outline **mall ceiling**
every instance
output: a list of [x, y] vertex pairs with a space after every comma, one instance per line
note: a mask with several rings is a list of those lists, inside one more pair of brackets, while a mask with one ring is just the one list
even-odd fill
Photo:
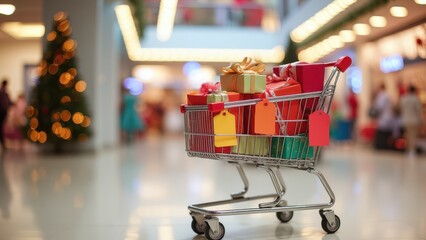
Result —
[[[0, 2], [3, 4], [12, 4], [17, 8], [13, 14], [8, 16], [0, 14], [0, 25], [5, 22], [18, 22], [33, 23], [42, 22], [42, 18], [43, 0], [6, 0]], [[0, 29], [0, 41], [14, 41], [14, 39], [2, 31]]]
[[[414, 0], [394, 0], [389, 2], [394, 5], [402, 5], [408, 8], [408, 16], [404, 18], [398, 18], [390, 17], [388, 9], [383, 7], [374, 11], [373, 14], [385, 16], [388, 19], [392, 19], [385, 28], [377, 29], [373, 29], [373, 32], [368, 36], [363, 37], [364, 41], [369, 41], [379, 37], [390, 33], [399, 31], [408, 26], [417, 25], [417, 24], [426, 22], [426, 5], [419, 5], [414, 2]], [[6, 0], [1, 3], [10, 3], [16, 6], [15, 12], [11, 16], [0, 15], [0, 25], [5, 22], [9, 22], [18, 21], [27, 23], [42, 22], [42, 18], [43, 0]], [[0, 30], [0, 41], [17, 41], [5, 33]], [[361, 0], [347, 11], [351, 11], [355, 10], [357, 5], [368, 4], [369, 0]], [[367, 17], [357, 20], [368, 22]], [[351, 13], [345, 12], [345, 15]], [[333, 21], [338, 21], [338, 17], [337, 19]], [[328, 24], [334, 24], [332, 22]]]

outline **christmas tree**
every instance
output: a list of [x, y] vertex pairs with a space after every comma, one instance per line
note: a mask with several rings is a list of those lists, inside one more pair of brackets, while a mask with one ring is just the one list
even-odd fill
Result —
[[25, 129], [28, 137], [32, 142], [52, 144], [56, 150], [60, 150], [65, 143], [86, 141], [90, 135], [90, 131], [89, 126], [91, 121], [86, 104], [84, 93], [86, 89], [86, 82], [81, 78], [77, 69], [76, 58], [76, 41], [71, 38], [72, 28], [65, 12], [57, 12], [54, 17], [53, 30], [46, 34], [47, 44], [43, 57], [38, 67], [39, 77], [33, 89], [29, 100], [29, 104], [26, 111], [26, 115], [29, 121]]

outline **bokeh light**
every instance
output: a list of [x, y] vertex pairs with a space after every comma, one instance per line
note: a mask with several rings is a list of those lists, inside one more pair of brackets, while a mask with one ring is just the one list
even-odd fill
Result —
[[57, 21], [61, 21], [65, 19], [66, 18], [66, 14], [62, 11], [58, 12], [54, 15], [54, 20]]
[[25, 114], [27, 118], [31, 118], [34, 114], [35, 110], [33, 106], [31, 105], [27, 107], [26, 110]]
[[61, 119], [66, 122], [70, 120], [71, 119], [71, 115], [70, 111], [66, 110], [63, 110], [61, 113]]
[[58, 29], [60, 32], [64, 32], [67, 31], [70, 25], [68, 20], [65, 20], [63, 21], [59, 24]]
[[56, 39], [57, 35], [58, 34], [54, 31], [51, 31], [47, 36], [47, 40], [50, 41], [54, 41]]
[[74, 50], [76, 46], [76, 42], [74, 40], [70, 39], [66, 40], [63, 44], [62, 49], [67, 52], [69, 52], [74, 51]]
[[59, 112], [54, 112], [56, 113], [53, 113], [51, 117], [52, 121], [56, 122], [60, 120], [61, 116]]
[[54, 64], [58, 65], [58, 66], [62, 64], [64, 61], [64, 59], [62, 55], [57, 55], [54, 60]]
[[68, 96], [63, 96], [61, 99], [61, 104], [63, 104], [71, 102], [71, 98]]
[[52, 125], [52, 132], [57, 135], [59, 135], [61, 130], [62, 130], [62, 126], [60, 122], [54, 122]]
[[41, 143], [45, 143], [47, 140], [47, 135], [44, 131], [40, 131], [38, 141]]
[[70, 74], [71, 74], [71, 76], [75, 78], [77, 76], [77, 72], [76, 68], [70, 68], [70, 70], [69, 68], [67, 72]]
[[130, 78], [126, 78], [123, 83], [125, 89], [129, 90], [129, 93], [133, 95], [138, 95], [142, 93], [143, 91], [143, 83], [137, 79], [136, 78], [128, 77]]
[[84, 117], [83, 122], [81, 124], [82, 127], [88, 127], [90, 125], [91, 121], [91, 119], [89, 117], [85, 116]]
[[63, 72], [65, 73], [62, 73], [59, 80], [61, 84], [65, 85], [69, 83], [72, 78], [73, 78], [71, 74], [67, 72]]
[[86, 89], [86, 82], [82, 80], [78, 81], [75, 85], [75, 90], [78, 92], [84, 92]]
[[58, 66], [55, 64], [51, 64], [49, 67], [48, 72], [49, 70], [49, 74], [54, 75], [58, 72]]
[[188, 62], [186, 63], [185, 63], [182, 70], [183, 70], [184, 74], [188, 77], [192, 71], [196, 70], [201, 68], [201, 65], [197, 62]]
[[78, 112], [77, 112], [73, 115], [72, 119], [75, 124], [81, 124], [84, 120], [84, 115], [82, 113]]
[[31, 129], [35, 129], [37, 128], [39, 123], [37, 119], [38, 118], [31, 118], [30, 121], [30, 127]]

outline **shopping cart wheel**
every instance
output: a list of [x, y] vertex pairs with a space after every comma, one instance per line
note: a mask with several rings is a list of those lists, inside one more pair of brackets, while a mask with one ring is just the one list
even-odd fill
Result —
[[321, 223], [321, 225], [324, 231], [328, 233], [335, 233], [340, 227], [340, 218], [336, 215], [334, 215], [335, 219], [335, 222], [333, 227], [328, 221], [326, 217], [323, 217]]
[[[284, 211], [282, 212], [277, 212], [276, 215], [279, 220], [283, 223], [287, 223], [288, 222], [292, 219], [294, 211]], [[278, 204], [278, 207], [283, 207], [287, 206], [287, 202], [284, 200]]]
[[202, 225], [201, 223], [201, 225], [197, 223], [197, 221], [193, 218], [191, 225], [192, 230], [197, 234], [204, 234], [205, 225], [206, 225], [204, 221]]
[[207, 222], [205, 225], [205, 229], [204, 231], [205, 237], [209, 240], [220, 240], [224, 237], [225, 233], [225, 229], [223, 224], [219, 222], [218, 229], [216, 232], [214, 232]]

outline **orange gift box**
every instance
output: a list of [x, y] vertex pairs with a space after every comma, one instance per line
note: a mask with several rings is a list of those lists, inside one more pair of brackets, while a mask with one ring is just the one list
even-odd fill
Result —
[[[191, 131], [196, 134], [189, 136], [191, 137], [189, 146], [189, 150], [198, 152], [215, 153], [231, 153], [231, 147], [214, 147], [213, 124], [213, 117], [220, 113], [209, 113], [207, 116], [205, 112], [201, 111], [199, 112], [193, 112], [189, 117], [189, 121], [197, 121], [200, 123], [192, 125], [199, 126]], [[187, 101], [188, 105], [206, 105], [212, 101], [237, 101], [242, 99], [242, 95], [240, 93], [230, 92], [226, 92], [205, 94], [197, 92], [187, 93]], [[236, 127], [237, 133], [242, 133], [243, 129], [243, 120], [240, 108], [230, 108], [229, 111], [231, 113], [235, 116], [236, 122]], [[221, 97], [215, 96], [213, 98], [212, 94], [221, 95]], [[209, 96], [211, 98], [208, 100]]]
[[[303, 122], [290, 122], [293, 120], [298, 120], [302, 119], [302, 113], [301, 104], [301, 100], [290, 100], [292, 101], [279, 102], [275, 105], [279, 111], [281, 119], [277, 119], [285, 122], [276, 122], [276, 135], [295, 135], [306, 132], [307, 125]], [[291, 80], [272, 82], [267, 84], [267, 89], [264, 93], [258, 94], [245, 94], [243, 98], [248, 99], [261, 98], [279, 96], [284, 96], [302, 93], [301, 86], [296, 80], [290, 79]], [[254, 109], [246, 109], [245, 111], [246, 115], [245, 119], [250, 119], [250, 122], [246, 122], [246, 128], [249, 132], [249, 134], [253, 134], [254, 124]], [[251, 116], [247, 117], [249, 113]]]

